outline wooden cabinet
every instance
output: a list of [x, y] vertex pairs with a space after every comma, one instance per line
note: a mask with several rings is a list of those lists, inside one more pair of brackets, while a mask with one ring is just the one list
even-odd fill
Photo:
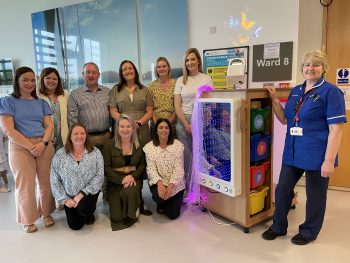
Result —
[[[239, 118], [240, 128], [242, 132], [241, 145], [240, 149], [234, 149], [241, 153], [241, 174], [234, 174], [241, 177], [241, 194], [235, 197], [231, 197], [222, 193], [216, 192], [201, 185], [201, 191], [202, 195], [206, 196], [206, 201], [202, 204], [204, 208], [238, 224], [242, 226], [245, 232], [249, 232], [249, 228], [272, 217], [274, 211], [273, 200], [273, 179], [272, 168], [273, 162], [272, 155], [273, 133], [272, 135], [273, 128], [272, 107], [267, 117], [265, 125], [264, 132], [271, 135], [271, 139], [270, 150], [267, 158], [271, 164], [267, 170], [265, 186], [270, 187], [264, 200], [264, 208], [261, 212], [251, 215], [250, 210], [250, 192], [251, 194], [250, 170], [251, 162], [250, 158], [251, 115], [250, 111], [251, 107], [258, 104], [262, 107], [271, 107], [271, 103], [267, 89], [250, 89], [246, 90], [237, 90], [230, 92], [215, 91], [209, 94], [214, 98], [218, 98], [241, 97], [241, 106], [236, 118]], [[277, 92], [279, 98], [287, 98], [291, 89], [279, 89]]]

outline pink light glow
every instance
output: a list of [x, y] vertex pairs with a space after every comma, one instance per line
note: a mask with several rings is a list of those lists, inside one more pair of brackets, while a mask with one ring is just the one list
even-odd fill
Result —
[[189, 191], [185, 200], [186, 204], [197, 204], [200, 202], [207, 202], [207, 197], [200, 193], [200, 178], [199, 174], [201, 165], [202, 151], [203, 148], [202, 131], [203, 126], [202, 121], [202, 113], [199, 107], [199, 98], [207, 98], [211, 96], [207, 93], [215, 88], [205, 85], [198, 88], [194, 102], [194, 105], [191, 122], [192, 132], [193, 146], [193, 150], [192, 171], [190, 184]]

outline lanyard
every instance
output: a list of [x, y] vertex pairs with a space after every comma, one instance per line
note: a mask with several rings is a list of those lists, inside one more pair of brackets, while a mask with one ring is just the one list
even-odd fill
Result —
[[[294, 109], [295, 115], [294, 120], [295, 126], [298, 126], [298, 123], [300, 119], [299, 115], [300, 111], [301, 108], [307, 99], [311, 97], [312, 94], [317, 88], [318, 87], [314, 88], [313, 89], [302, 96], [301, 96]], [[307, 95], [309, 96], [306, 96]]]

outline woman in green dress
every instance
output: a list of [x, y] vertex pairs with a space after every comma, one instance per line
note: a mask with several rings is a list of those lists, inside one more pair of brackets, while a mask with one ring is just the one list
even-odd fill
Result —
[[125, 229], [137, 222], [140, 211], [139, 209], [141, 201], [142, 177], [145, 171], [145, 159], [143, 151], [138, 139], [136, 131], [137, 129], [134, 120], [126, 114], [121, 114], [116, 123], [116, 127], [114, 139], [111, 139], [105, 146], [103, 151], [105, 172], [107, 179], [107, 198], [109, 203], [111, 226], [113, 231]]

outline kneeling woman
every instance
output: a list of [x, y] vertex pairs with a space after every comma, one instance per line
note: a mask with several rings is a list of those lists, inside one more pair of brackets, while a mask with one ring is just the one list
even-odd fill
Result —
[[104, 152], [103, 150], [105, 172], [107, 179], [107, 196], [109, 204], [111, 225], [113, 231], [120, 230], [130, 227], [138, 220], [139, 210], [141, 199], [142, 175], [145, 170], [145, 158], [137, 137], [135, 121], [125, 114], [121, 114], [116, 123], [115, 138], [109, 141], [104, 147]]
[[161, 214], [166, 214], [171, 219], [175, 219], [180, 215], [180, 211], [185, 187], [184, 170], [184, 147], [181, 142], [173, 138], [171, 125], [168, 119], [158, 119], [155, 125], [155, 136], [152, 142], [150, 142], [143, 148], [146, 155], [147, 167], [147, 171], [152, 198], [157, 204], [157, 212]]
[[95, 147], [91, 145], [87, 137], [87, 131], [84, 125], [77, 123], [72, 125], [68, 133], [67, 141], [65, 147], [58, 150], [52, 161], [51, 170], [51, 185], [53, 194], [55, 198], [59, 203], [64, 204], [64, 209], [66, 214], [69, 227], [74, 230], [80, 230], [85, 224], [89, 225], [95, 222], [94, 214], [98, 197], [104, 178], [104, 173], [103, 158], [101, 152]]

